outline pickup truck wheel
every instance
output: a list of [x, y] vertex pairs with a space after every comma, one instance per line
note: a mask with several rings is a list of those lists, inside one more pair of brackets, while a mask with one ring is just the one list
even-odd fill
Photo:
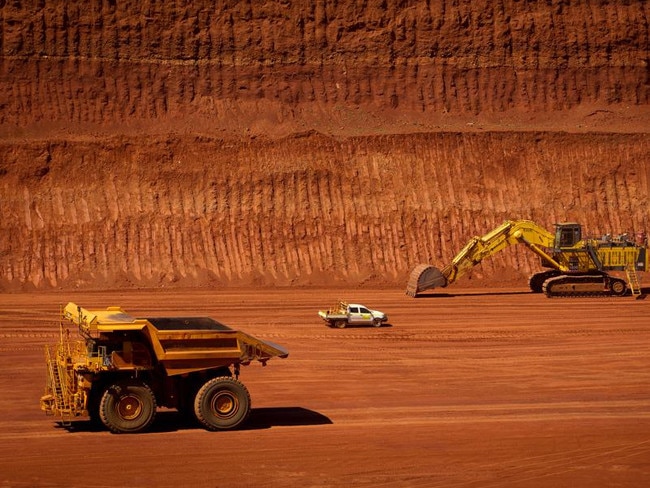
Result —
[[200, 423], [210, 430], [223, 430], [234, 429], [247, 419], [250, 411], [250, 394], [244, 385], [231, 377], [217, 377], [206, 382], [197, 393], [194, 404], [195, 414]]
[[334, 326], [337, 328], [341, 329], [346, 327], [346, 321], [342, 320], [338, 320], [334, 322]]
[[156, 403], [155, 396], [150, 388], [145, 383], [129, 383], [125, 382], [110, 386], [104, 392], [99, 405], [99, 416], [103, 424], [114, 433], [134, 433], [146, 430], [153, 422], [156, 411]]

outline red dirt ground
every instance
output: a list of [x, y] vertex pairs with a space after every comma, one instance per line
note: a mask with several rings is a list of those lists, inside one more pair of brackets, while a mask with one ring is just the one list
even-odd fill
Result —
[[[650, 87], [648, 83], [650, 3], [641, 1], [560, 1], [476, 0], [315, 2], [311, 0], [32, 2], [16, 0], [0, 4], [0, 487], [388, 487], [650, 487], [649, 300], [617, 299], [550, 300], [524, 291], [528, 275], [539, 268], [538, 257], [519, 246], [488, 259], [440, 296], [410, 299], [403, 293], [410, 270], [421, 262], [444, 266], [474, 235], [483, 235], [508, 219], [530, 219], [550, 230], [555, 222], [580, 221], [587, 236], [650, 232]], [[43, 344], [57, 340], [58, 307], [72, 300], [87, 308], [120, 305], [135, 315], [201, 314], [287, 346], [290, 357], [242, 371], [255, 408], [246, 430], [214, 434], [181, 422], [174, 412], [160, 412], [152, 433], [126, 436], [93, 430], [83, 421], [65, 430], [37, 409], [45, 379]], [[353, 299], [389, 313], [390, 328], [329, 330], [315, 314], [338, 298]]]
[[[0, 384], [4, 393], [0, 399], [0, 486], [87, 487], [173, 487], [182, 486], [213, 487], [405, 486], [414, 487], [640, 487], [650, 483], [650, 425], [648, 301], [629, 298], [549, 299], [517, 288], [486, 291], [450, 287], [440, 294], [412, 300], [400, 289], [273, 289], [209, 291], [187, 290], [35, 293], [0, 295]], [[247, 427], [240, 431], [213, 433], [182, 422], [173, 411], [159, 412], [152, 433], [125, 436], [92, 430], [86, 421], [75, 422], [66, 430], [37, 409], [45, 379], [42, 345], [57, 339], [59, 306], [69, 300], [89, 308], [119, 305], [136, 316], [207, 315], [290, 349], [290, 357], [244, 368], [241, 377], [252, 393], [253, 411]], [[390, 325], [380, 328], [329, 329], [315, 314], [338, 298], [353, 299], [388, 313]]]

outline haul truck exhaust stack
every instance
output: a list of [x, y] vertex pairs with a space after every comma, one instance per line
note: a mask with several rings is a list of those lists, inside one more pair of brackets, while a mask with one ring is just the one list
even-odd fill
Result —
[[144, 431], [153, 423], [157, 407], [175, 408], [181, 413], [193, 416], [208, 430], [224, 430], [237, 428], [248, 418], [251, 402], [248, 390], [239, 380], [240, 366], [258, 361], [264, 364], [273, 357], [287, 358], [288, 352], [282, 347], [232, 329], [208, 317], [134, 318], [119, 307], [110, 307], [104, 310], [87, 310], [70, 302], [62, 311], [62, 318], [76, 325], [75, 338], [62, 324], [59, 343], [45, 347], [47, 374], [45, 393], [39, 402], [46, 414], [58, 416], [64, 423], [86, 415], [116, 433], [132, 433]]

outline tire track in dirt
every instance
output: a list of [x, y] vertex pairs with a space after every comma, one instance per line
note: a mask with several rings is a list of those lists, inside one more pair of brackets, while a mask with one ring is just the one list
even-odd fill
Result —
[[[411, 301], [398, 288], [333, 287], [323, 288], [204, 289], [68, 291], [0, 294], [0, 316], [2, 376], [4, 415], [0, 427], [6, 482], [15, 485], [25, 481], [65, 484], [81, 457], [91, 455], [102, 470], [97, 477], [116, 486], [127, 485], [146, 472], [146, 483], [161, 486], [218, 482], [229, 486], [278, 485], [297, 487], [317, 483], [329, 486], [394, 486], [449, 487], [546, 486], [559, 483], [574, 486], [640, 486], [647, 476], [650, 399], [647, 394], [647, 302], [619, 299], [578, 300], [569, 304], [522, 292], [461, 290], [452, 296]], [[160, 410], [153, 433], [130, 436], [129, 441], [141, 455], [131, 463], [122, 438], [95, 429], [81, 418], [68, 431], [37, 409], [44, 379], [42, 343], [56, 342], [58, 305], [68, 298], [88, 308], [118, 305], [138, 317], [210, 315], [254, 336], [282, 344], [291, 352], [287, 360], [242, 368], [242, 378], [254, 397], [250, 427], [233, 432], [209, 433], [179, 420], [175, 412]], [[353, 296], [390, 314], [393, 327], [329, 330], [316, 315], [319, 305], [338, 295]], [[213, 464], [215, 441], [240, 446], [237, 450], [222, 450], [220, 467]], [[160, 470], [160, 452], [173, 452], [179, 461], [168, 470]], [[53, 450], [46, 447], [65, 438], [66, 450]]]
[[408, 416], [404, 416], [404, 408], [384, 406], [359, 409], [348, 408], [339, 412], [335, 409], [329, 409], [328, 414], [337, 426], [360, 424], [367, 425], [395, 425], [501, 422], [557, 421], [575, 418], [588, 418], [592, 419], [605, 418], [609, 419], [618, 417], [624, 419], [634, 418], [643, 419], [650, 419], [650, 402], [646, 400], [636, 400], [634, 401], [559, 402], [520, 404], [483, 404], [467, 405], [413, 406], [408, 407]]
[[[537, 481], [546, 478], [555, 478], [573, 471], [598, 468], [602, 468], [604, 463], [611, 465], [617, 462], [621, 462], [631, 457], [641, 456], [650, 451], [650, 440], [637, 443], [627, 444], [615, 444], [607, 446], [599, 446], [568, 450], [562, 450], [556, 453], [546, 455], [511, 459], [509, 463], [511, 467], [498, 469], [494, 472], [482, 476], [480, 482], [482, 487], [499, 487], [507, 483], [523, 483]], [[439, 483], [429, 482], [420, 486], [442, 487], [467, 486], [466, 482], [457, 483], [446, 481]], [[492, 463], [476, 466], [476, 472], [487, 473], [498, 465]]]

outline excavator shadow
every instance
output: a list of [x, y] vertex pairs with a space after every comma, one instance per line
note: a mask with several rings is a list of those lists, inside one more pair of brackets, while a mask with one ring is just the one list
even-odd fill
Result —
[[[300, 407], [270, 407], [266, 408], [253, 408], [246, 423], [237, 430], [259, 430], [282, 426], [291, 426], [324, 425], [333, 423], [328, 417], [315, 411]], [[143, 433], [162, 433], [190, 429], [205, 430], [195, 419], [188, 418], [173, 410], [164, 410], [158, 412], [151, 428]], [[108, 430], [100, 423], [89, 420], [77, 420], [66, 424], [60, 423], [56, 427], [72, 432], [99, 432]]]
[[510, 291], [512, 290], [496, 291], [493, 290], [488, 292], [478, 292], [456, 293], [431, 293], [421, 292], [416, 295], [415, 299], [440, 298], [451, 298], [455, 297], [478, 296], [495, 296], [518, 295], [527, 295], [533, 293], [530, 291]]
[[[500, 291], [493, 291], [486, 292], [452, 293], [431, 293], [421, 292], [413, 298], [419, 299], [436, 298], [436, 299], [472, 296], [496, 296], [521, 295], [534, 294], [530, 291], [512, 291], [508, 290]], [[650, 293], [650, 287], [644, 287], [640, 289], [641, 294], [636, 297], [637, 300], [645, 300]], [[544, 298], [544, 294], [537, 294]], [[630, 294], [629, 289], [627, 295], [628, 297]]]

